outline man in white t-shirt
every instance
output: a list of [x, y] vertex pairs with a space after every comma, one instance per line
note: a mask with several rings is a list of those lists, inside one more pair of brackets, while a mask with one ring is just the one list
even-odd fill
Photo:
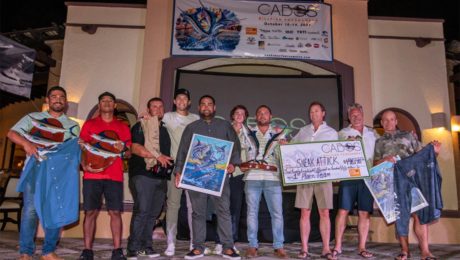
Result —
[[[171, 157], [175, 160], [182, 135], [184, 130], [187, 125], [199, 119], [198, 115], [189, 112], [189, 108], [191, 103], [189, 90], [185, 89], [176, 89], [174, 96], [174, 104], [177, 109], [173, 112], [165, 113], [162, 120], [171, 138]], [[167, 223], [167, 248], [164, 253], [168, 256], [173, 256], [175, 253], [175, 247], [177, 231], [178, 215], [182, 193], [182, 189], [176, 188], [174, 180], [168, 180], [167, 203], [166, 221]], [[192, 209], [187, 192], [186, 191], [187, 203], [188, 220], [190, 231], [191, 242], [192, 240], [192, 229], [191, 219]]]

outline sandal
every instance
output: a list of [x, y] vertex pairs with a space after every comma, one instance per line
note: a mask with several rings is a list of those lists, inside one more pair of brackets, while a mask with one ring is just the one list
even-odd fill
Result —
[[332, 253], [332, 257], [338, 258], [337, 257], [342, 254], [342, 252], [337, 251], [339, 250], [334, 249], [330, 252]]
[[297, 256], [297, 258], [302, 259], [308, 259], [310, 258], [310, 254], [308, 252], [301, 250]]
[[401, 252], [396, 258], [395, 256], [395, 260], [406, 260], [410, 258], [410, 254], [409, 254], [405, 252]]
[[320, 256], [320, 258], [328, 259], [329, 260], [334, 260], [338, 258], [334, 257], [332, 253], [327, 253], [325, 254]]
[[362, 250], [358, 255], [363, 258], [372, 258], [374, 257], [373, 253], [370, 252], [366, 250]]

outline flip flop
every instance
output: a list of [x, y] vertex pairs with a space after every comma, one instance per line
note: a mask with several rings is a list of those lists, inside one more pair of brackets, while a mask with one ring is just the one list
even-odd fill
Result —
[[342, 254], [342, 252], [340, 252], [337, 250], [334, 249], [330, 252], [332, 253], [332, 257], [336, 257], [335, 258]]
[[363, 258], [373, 258], [374, 256], [372, 253], [366, 250], [362, 250], [364, 251], [361, 251], [358, 255]]
[[308, 259], [310, 258], [310, 254], [308, 252], [301, 250], [297, 256], [297, 258], [302, 259]]
[[405, 252], [401, 252], [396, 258], [395, 256], [395, 260], [408, 260], [406, 259], [410, 258], [410, 254], [409, 254]]
[[327, 253], [325, 254], [320, 256], [320, 258], [332, 260], [334, 260], [338, 258], [334, 257], [332, 253]]

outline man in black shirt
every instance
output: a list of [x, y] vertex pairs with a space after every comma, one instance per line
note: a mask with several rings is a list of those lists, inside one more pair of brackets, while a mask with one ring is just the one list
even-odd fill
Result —
[[161, 256], [152, 249], [152, 234], [156, 218], [161, 213], [167, 190], [167, 180], [169, 177], [167, 171], [158, 171], [158, 166], [166, 167], [172, 164], [170, 156], [170, 148], [171, 142], [167, 131], [160, 120], [162, 119], [164, 112], [163, 101], [159, 98], [153, 98], [148, 101], [147, 106], [149, 115], [134, 125], [131, 130], [132, 136], [132, 147], [131, 145], [132, 156], [129, 161], [129, 185], [134, 201], [133, 213], [130, 226], [130, 235], [128, 239], [128, 247], [127, 259], [136, 259], [143, 256], [150, 258]]

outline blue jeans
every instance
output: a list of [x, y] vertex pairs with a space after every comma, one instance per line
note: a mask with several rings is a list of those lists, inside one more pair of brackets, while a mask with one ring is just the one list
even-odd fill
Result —
[[[24, 187], [23, 198], [24, 203], [22, 211], [21, 226], [20, 230], [19, 245], [19, 250], [21, 254], [33, 255], [35, 250], [35, 237], [38, 224], [38, 218], [34, 203], [34, 190], [32, 186], [33, 185], [32, 181], [28, 181]], [[55, 251], [57, 243], [59, 239], [60, 228], [51, 229], [49, 228], [44, 228], [45, 237], [43, 246], [42, 251], [42, 255], [46, 255]]]
[[282, 201], [282, 188], [279, 181], [265, 181], [247, 180], [245, 184], [245, 189], [247, 208], [247, 234], [249, 242], [249, 246], [256, 248], [258, 247], [258, 216], [261, 196], [263, 193], [271, 218], [273, 241], [273, 248], [276, 249], [283, 248], [284, 238], [284, 227]]

